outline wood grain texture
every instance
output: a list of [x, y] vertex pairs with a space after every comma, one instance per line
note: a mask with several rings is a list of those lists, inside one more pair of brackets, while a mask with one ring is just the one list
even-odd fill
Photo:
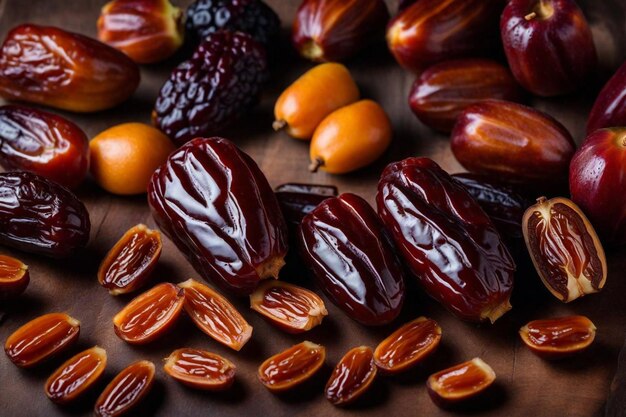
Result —
[[[0, 341], [4, 339], [21, 324], [45, 312], [66, 311], [83, 322], [79, 346], [44, 367], [26, 371], [14, 367], [4, 355], [0, 355], [0, 415], [12, 417], [90, 415], [96, 392], [70, 408], [58, 408], [45, 398], [42, 384], [55, 367], [76, 351], [97, 344], [108, 350], [109, 362], [105, 382], [133, 360], [148, 359], [158, 364], [157, 384], [138, 413], [142, 415], [175, 416], [337, 416], [342, 415], [449, 416], [431, 403], [424, 386], [428, 374], [478, 355], [493, 367], [499, 377], [488, 405], [464, 413], [486, 416], [559, 416], [582, 417], [602, 415], [626, 327], [626, 308], [624, 304], [626, 259], [624, 250], [609, 253], [609, 275], [604, 292], [566, 305], [559, 303], [543, 288], [534, 272], [519, 271], [511, 311], [494, 325], [477, 326], [460, 322], [423, 294], [411, 279], [410, 291], [401, 319], [386, 328], [370, 329], [354, 323], [328, 301], [329, 316], [322, 325], [304, 336], [285, 335], [248, 309], [248, 299], [233, 300], [254, 327], [253, 339], [240, 353], [229, 351], [200, 332], [184, 317], [175, 331], [149, 346], [133, 347], [115, 337], [111, 319], [130, 298], [114, 298], [97, 285], [96, 274], [100, 260], [123, 233], [140, 221], [154, 227], [144, 197], [122, 198], [106, 194], [89, 181], [78, 192], [90, 211], [93, 228], [89, 249], [67, 261], [52, 261], [0, 247], [1, 251], [20, 258], [30, 266], [32, 282], [26, 293], [18, 301], [0, 306]], [[450, 152], [448, 138], [424, 127], [412, 115], [407, 104], [407, 94], [414, 77], [397, 66], [382, 43], [347, 63], [364, 95], [380, 102], [392, 119], [394, 130], [393, 146], [378, 163], [367, 169], [342, 177], [307, 173], [308, 145], [271, 130], [273, 104], [280, 91], [311, 65], [295, 56], [289, 46], [287, 31], [299, 2], [295, 0], [267, 0], [279, 13], [285, 30], [282, 44], [277, 46], [281, 59], [259, 107], [223, 135], [232, 139], [256, 160], [273, 186], [285, 182], [335, 183], [342, 192], [354, 192], [373, 202], [376, 181], [385, 163], [409, 156], [429, 156], [453, 173], [462, 170]], [[373, 346], [402, 322], [423, 314], [435, 318], [443, 328], [442, 346], [432, 359], [408, 374], [392, 378], [379, 378], [365, 402], [345, 411], [332, 407], [323, 397], [322, 388], [331, 368], [349, 348], [362, 344]], [[536, 101], [533, 105], [552, 114], [569, 128], [578, 142], [582, 141], [586, 115], [603, 81], [626, 57], [626, 6], [622, 0], [580, 2], [590, 20], [603, 65], [600, 75], [575, 96]], [[520, 344], [516, 330], [528, 320], [572, 313], [588, 315], [598, 327], [598, 338], [590, 351], [574, 359], [555, 363], [541, 361]], [[320, 377], [299, 391], [279, 396], [271, 394], [257, 381], [256, 368], [265, 358], [305, 338], [327, 346], [329, 364]], [[162, 361], [172, 350], [185, 346], [208, 349], [226, 357], [238, 365], [237, 380], [232, 390], [221, 395], [188, 390], [167, 377], [161, 369]], [[0, 38], [17, 23], [30, 22], [53, 25], [94, 36], [96, 20], [103, 0], [0, 0]], [[81, 125], [90, 137], [107, 127], [127, 121], [147, 121], [159, 88], [180, 56], [160, 65], [142, 67], [142, 84], [132, 99], [118, 108], [93, 115], [62, 114]], [[160, 280], [178, 282], [197, 275], [169, 240], [165, 240], [163, 255], [154, 275]], [[282, 278], [308, 284], [308, 279], [298, 265], [291, 265]], [[395, 11], [397, 1], [389, 1], [390, 10]]]

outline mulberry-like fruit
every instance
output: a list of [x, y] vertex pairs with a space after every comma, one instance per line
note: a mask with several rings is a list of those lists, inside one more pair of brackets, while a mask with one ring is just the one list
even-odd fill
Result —
[[210, 35], [201, 42], [191, 58], [175, 68], [161, 89], [152, 115], [153, 123], [174, 141], [180, 145], [198, 136], [211, 136], [222, 129], [257, 102], [264, 81], [268, 78], [267, 61], [264, 47], [247, 34], [236, 32], [221, 31]]

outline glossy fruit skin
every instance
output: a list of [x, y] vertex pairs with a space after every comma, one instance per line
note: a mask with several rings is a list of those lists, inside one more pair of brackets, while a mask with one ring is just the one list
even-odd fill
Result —
[[598, 95], [591, 110], [587, 124], [587, 133], [588, 135], [599, 129], [613, 127], [626, 126], [626, 94], [623, 93], [626, 91], [626, 63], [624, 63], [606, 83]]
[[210, 391], [222, 391], [231, 387], [234, 381], [236, 370], [236, 366], [228, 360], [216, 354], [203, 350], [188, 348], [174, 350], [166, 360], [164, 367], [165, 372], [170, 376], [186, 386], [196, 389]]
[[97, 417], [117, 417], [126, 414], [140, 402], [145, 397], [152, 387], [154, 381], [155, 367], [153, 363], [145, 360], [141, 360], [131, 364], [120, 372], [106, 387], [97, 400], [94, 409], [94, 415]]
[[520, 336], [525, 345], [535, 354], [545, 359], [559, 359], [576, 354], [586, 349], [593, 343], [596, 333], [596, 327], [586, 316], [568, 316], [549, 319], [537, 320], [533, 320], [522, 327], [519, 331]]
[[233, 305], [224, 297], [209, 287], [194, 280], [190, 279], [177, 285], [184, 290], [184, 308], [188, 315], [200, 330], [218, 342], [238, 352], [250, 339], [253, 329]]
[[18, 367], [29, 368], [39, 364], [67, 349], [77, 341], [80, 331], [80, 322], [64, 313], [50, 313], [36, 318], [20, 327], [7, 338], [5, 345], [5, 352], [9, 359]]
[[569, 177], [570, 190], [573, 201], [584, 211], [603, 240], [608, 245], [626, 245], [626, 195], [615, 190], [626, 190], [626, 128], [612, 128], [595, 131], [587, 137], [572, 159], [570, 166]]
[[469, 57], [484, 56], [499, 48], [500, 42], [497, 26], [500, 14], [505, 4], [504, 0], [419, 0], [408, 6], [391, 20], [387, 28], [387, 42], [390, 50], [400, 65], [414, 72], [418, 72], [435, 63], [446, 60]]
[[465, 401], [482, 393], [493, 384], [496, 378], [496, 374], [490, 366], [479, 358], [474, 359], [438, 372], [429, 377], [426, 384], [430, 396], [434, 403], [444, 408]]
[[269, 358], [261, 364], [258, 370], [258, 376], [261, 383], [268, 389], [273, 392], [284, 392], [304, 382], [310, 378], [321, 368], [325, 361], [326, 353], [325, 347], [308, 341], [304, 341], [289, 348]]
[[347, 405], [355, 401], [365, 393], [371, 385], [375, 378], [377, 373], [377, 368], [374, 363], [372, 349], [366, 346], [359, 346], [347, 352], [336, 366], [327, 383], [325, 389], [325, 396], [334, 406], [342, 406]]
[[405, 262], [427, 293], [459, 318], [470, 321], [481, 321], [487, 319], [493, 322], [511, 308], [509, 301], [512, 290], [515, 264], [490, 219], [468, 192], [433, 161], [427, 158], [408, 158], [402, 161], [389, 164], [382, 173], [378, 186], [377, 201], [378, 212]]
[[35, 174], [26, 171], [0, 173], [0, 244], [12, 247], [24, 251], [57, 258], [68, 257], [86, 246], [89, 238], [90, 226], [89, 214], [83, 203], [68, 189]]
[[97, 23], [99, 40], [123, 52], [134, 61], [141, 64], [147, 64], [159, 62], [173, 55], [178, 48], [182, 46], [184, 38], [184, 15], [182, 10], [172, 5], [169, 0], [112, 0], [103, 7]]
[[274, 109], [275, 120], [273, 126], [275, 130], [284, 129], [291, 136], [298, 139], [308, 140], [312, 137], [317, 126], [333, 111], [357, 101], [360, 95], [359, 90], [350, 73], [344, 65], [337, 63], [325, 63], [316, 66], [306, 72], [286, 88], [281, 94], [276, 102]]
[[6, 99], [30, 102], [76, 112], [93, 112], [107, 109], [116, 106], [129, 98], [137, 88], [140, 78], [138, 66], [122, 53], [100, 42], [82, 35], [65, 31], [59, 28], [29, 24], [24, 24], [11, 29], [0, 50], [0, 95]]
[[26, 290], [30, 281], [29, 267], [18, 259], [6, 255], [0, 254], [0, 301], [10, 299], [18, 296]]
[[397, 317], [402, 307], [405, 295], [404, 273], [390, 240], [373, 208], [363, 199], [355, 194], [345, 193], [338, 197], [328, 199], [323, 202], [302, 220], [300, 231], [300, 255], [315, 277], [317, 284], [335, 304], [339, 307], [351, 318], [365, 325], [381, 325], [389, 323]]
[[47, 380], [44, 388], [47, 396], [50, 400], [58, 404], [67, 404], [75, 399], [94, 385], [101, 377], [106, 367], [107, 361], [107, 355], [105, 350], [96, 346], [80, 353], [69, 359], [54, 372]]
[[100, 265], [98, 272], [98, 281], [103, 287], [108, 289], [111, 295], [127, 294], [145, 285], [159, 258], [162, 250], [161, 236], [159, 231], [148, 229], [144, 224], [139, 224], [128, 230], [108, 253]]
[[174, 69], [160, 91], [152, 115], [152, 122], [176, 143], [181, 145], [197, 137], [215, 133], [224, 128], [253, 106], [258, 100], [262, 86], [268, 75], [266, 55], [263, 46], [246, 34], [223, 31], [209, 35], [202, 41], [190, 59], [183, 62]]
[[567, 303], [585, 295], [600, 291], [606, 282], [607, 274], [607, 265], [604, 250], [596, 233], [589, 221], [580, 209], [570, 200], [560, 197], [548, 200], [544, 197], [540, 197], [535, 205], [528, 208], [523, 217], [522, 228], [527, 248], [536, 270], [547, 289], [560, 300]]
[[196, 138], [172, 153], [165, 164], [155, 171], [149, 186], [148, 197], [153, 216], [161, 229], [177, 246], [205, 279], [211, 280], [222, 288], [241, 295], [249, 295], [263, 278], [276, 277], [284, 264], [284, 257], [287, 251], [287, 228], [277, 200], [265, 177], [253, 160], [226, 138]]
[[301, 56], [316, 62], [335, 61], [342, 61], [352, 56], [366, 47], [384, 34], [386, 25], [390, 17], [386, 6], [383, 0], [303, 0], [298, 9], [292, 28], [292, 43]]
[[433, 129], [447, 133], [451, 132], [458, 116], [467, 106], [486, 99], [495, 99], [519, 102], [524, 99], [524, 93], [507, 68], [496, 61], [485, 59], [459, 59], [438, 63], [428, 68], [418, 76], [413, 85], [409, 94], [409, 106], [419, 120]]
[[571, 92], [588, 80], [596, 67], [597, 57], [591, 31], [582, 12], [574, 0], [510, 0], [502, 13], [500, 24], [501, 35], [509, 66], [514, 76], [524, 88], [536, 95], [543, 96], [553, 96]]
[[457, 160], [469, 171], [487, 175], [513, 182], [522, 183], [544, 188], [564, 184], [566, 180], [570, 161], [575, 151], [575, 144], [570, 134], [563, 125], [547, 114], [520, 104], [495, 100], [487, 100], [467, 107], [458, 118], [451, 137], [451, 148]]
[[342, 174], [354, 171], [370, 164], [379, 158], [390, 145], [392, 137], [392, 130], [389, 118], [382, 107], [377, 103], [371, 100], [361, 100], [336, 110], [329, 115], [316, 127], [310, 146], [311, 171], [315, 172], [319, 169], [332, 174]]
[[0, 163], [6, 170], [23, 170], [33, 172], [70, 188], [78, 186], [85, 178], [89, 165], [89, 147], [88, 140], [85, 134], [77, 125], [62, 117], [40, 110], [23, 106], [13, 105], [0, 106]]
[[338, 197], [338, 188], [332, 185], [313, 184], [287, 183], [279, 186], [275, 189], [275, 194], [288, 226], [290, 234], [296, 235], [297, 231], [302, 219], [323, 201], [331, 197]]

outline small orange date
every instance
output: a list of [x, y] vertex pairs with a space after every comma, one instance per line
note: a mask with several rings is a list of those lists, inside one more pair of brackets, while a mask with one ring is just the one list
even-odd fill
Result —
[[170, 376], [183, 384], [192, 388], [209, 391], [222, 391], [227, 389], [232, 386], [235, 377], [236, 367], [233, 363], [219, 355], [203, 350], [188, 348], [182, 348], [174, 351], [170, 355], [165, 361], [164, 370]]
[[258, 377], [262, 384], [271, 391], [276, 392], [282, 392], [290, 389], [304, 382], [312, 377], [324, 364], [326, 354], [325, 347], [308, 341], [304, 341], [291, 347], [286, 350], [271, 357], [262, 363], [258, 370]]
[[596, 333], [596, 327], [586, 316], [568, 316], [556, 318], [531, 321], [522, 327], [519, 331], [520, 336], [525, 345], [532, 351], [539, 356], [546, 359], [556, 359], [572, 355], [587, 349], [594, 341]]

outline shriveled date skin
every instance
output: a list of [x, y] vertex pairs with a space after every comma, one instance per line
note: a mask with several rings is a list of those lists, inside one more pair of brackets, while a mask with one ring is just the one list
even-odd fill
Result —
[[596, 327], [586, 316], [568, 316], [550, 319], [534, 320], [523, 326], [519, 331], [520, 337], [529, 349], [539, 356], [548, 359], [557, 359], [575, 354], [586, 349], [593, 343], [596, 333]]
[[195, 138], [170, 155], [166, 163], [155, 171], [148, 188], [148, 197], [153, 215], [159, 226], [189, 260], [203, 277], [230, 291], [241, 295], [251, 293], [262, 279], [276, 278], [284, 263], [284, 257], [287, 251], [287, 228], [275, 196], [265, 177], [254, 161], [231, 142], [222, 138]]
[[374, 363], [372, 349], [366, 346], [361, 346], [352, 349], [346, 353], [334, 369], [332, 374], [325, 387], [325, 396], [333, 405], [340, 406], [346, 405], [352, 403], [365, 393], [371, 385], [375, 378], [377, 373], [377, 368]]
[[351, 318], [365, 325], [382, 325], [390, 322], [398, 316], [404, 300], [405, 292], [403, 271], [381, 222], [376, 213], [366, 201], [353, 194], [347, 193], [335, 198], [327, 199], [302, 220], [300, 232], [300, 255], [315, 275], [318, 285], [336, 305], [340, 307]]
[[106, 387], [97, 400], [94, 409], [94, 415], [97, 417], [116, 417], [126, 414], [136, 406], [147, 394], [151, 389], [154, 381], [155, 367], [153, 363], [145, 360], [141, 360], [133, 363], [119, 373], [115, 377]]
[[220, 391], [228, 389], [234, 381], [236, 370], [235, 365], [228, 360], [216, 354], [203, 350], [188, 348], [182, 348], [174, 351], [166, 360], [164, 367], [165, 372], [173, 378], [185, 385], [197, 389], [211, 391]]
[[38, 175], [27, 172], [0, 173], [0, 244], [13, 247], [25, 251], [52, 257], [67, 257], [86, 246], [89, 238], [90, 226], [89, 215], [84, 205], [75, 195], [65, 188]]
[[290, 232], [296, 232], [302, 219], [323, 201], [331, 197], [336, 197], [338, 193], [337, 187], [328, 185], [288, 183], [279, 186], [275, 189], [275, 193], [288, 226]]
[[92, 112], [111, 108], [130, 97], [139, 84], [139, 70], [135, 63], [122, 53], [100, 42], [82, 35], [65, 31], [58, 28], [23, 23], [10, 31], [0, 51], [0, 96], [7, 99], [31, 102], [77, 112]]
[[433, 161], [427, 158], [409, 158], [402, 161], [390, 164], [385, 168], [378, 185], [377, 201], [378, 211], [385, 225], [392, 235], [406, 263], [427, 293], [461, 319], [472, 321], [481, 321], [487, 319], [493, 322], [511, 308], [509, 301], [513, 285], [514, 262], [490, 219], [468, 192]]

